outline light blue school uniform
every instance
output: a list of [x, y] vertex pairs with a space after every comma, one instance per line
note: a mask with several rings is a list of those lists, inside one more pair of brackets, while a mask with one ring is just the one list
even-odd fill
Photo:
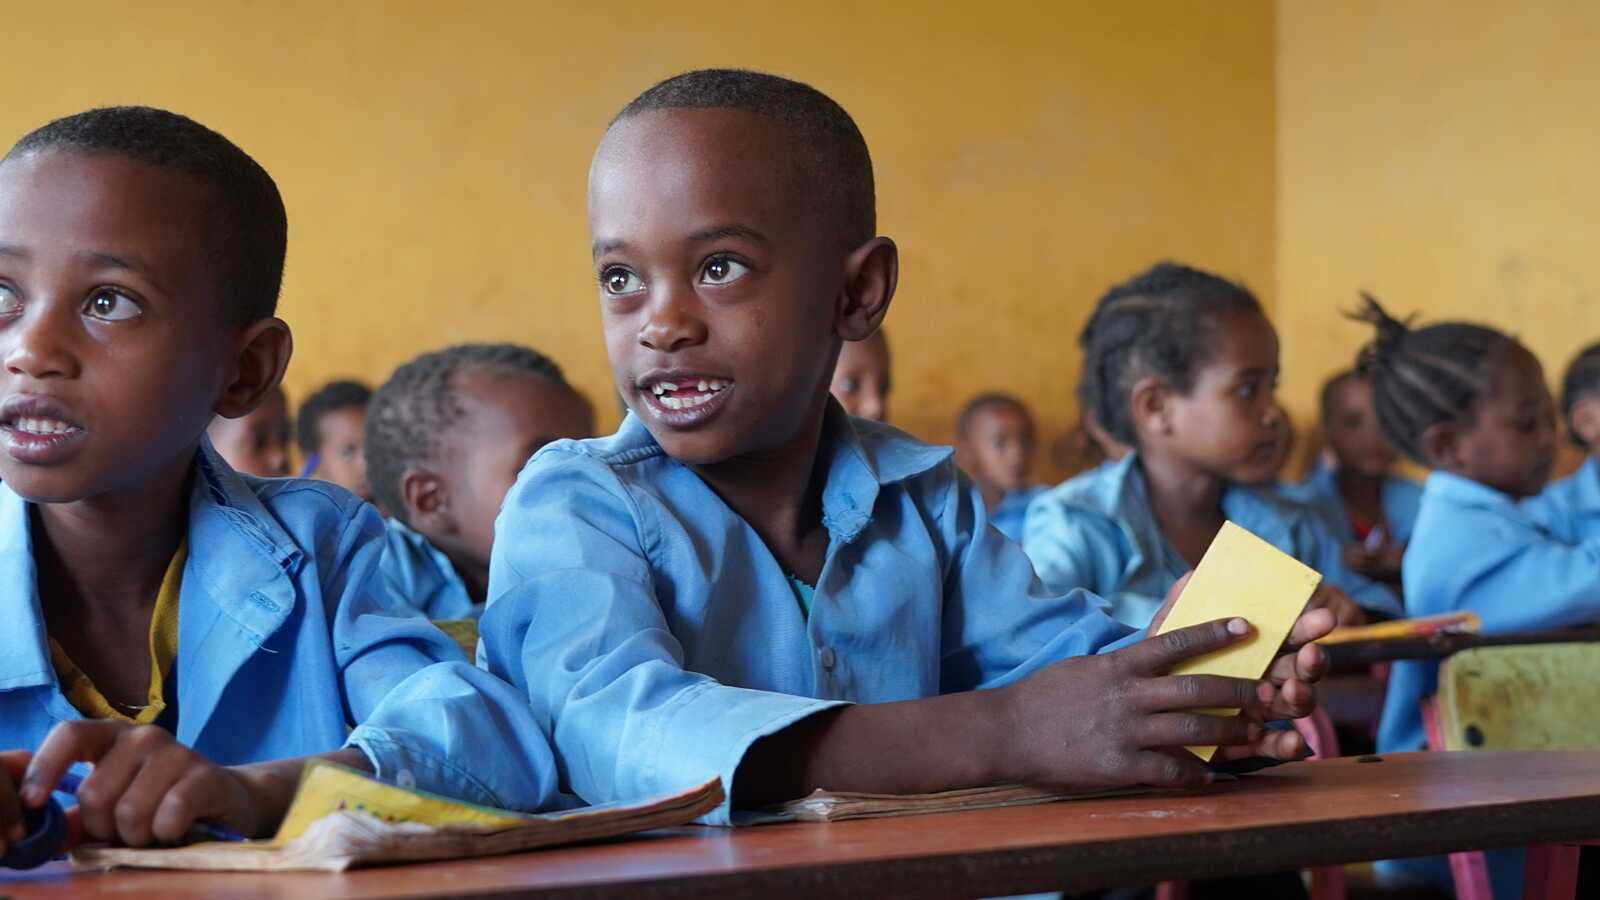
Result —
[[[667, 455], [635, 416], [610, 438], [557, 442], [541, 450], [521, 473], [497, 520], [487, 608], [480, 623], [481, 655], [491, 672], [513, 683], [554, 741], [563, 788], [594, 804], [674, 792], [717, 776], [731, 792], [735, 773], [752, 743], [821, 711], [854, 702], [891, 702], [1004, 685], [1060, 659], [1111, 649], [1138, 636], [1106, 615], [1099, 599], [1083, 591], [1047, 592], [1017, 545], [989, 527], [979, 495], [951, 462], [949, 449], [924, 445], [887, 426], [850, 419], [831, 400], [824, 425], [822, 519], [830, 541], [820, 578], [806, 599], [755, 531], [689, 468]], [[504, 732], [493, 738], [497, 752], [474, 761], [475, 774], [502, 794], [500, 774], [520, 763], [500, 749], [519, 745], [519, 735]], [[434, 733], [407, 725], [410, 736], [393, 742], [397, 754]], [[730, 825], [732, 804], [726, 803], [705, 821]]]
[[[1029, 507], [1022, 542], [1040, 577], [1049, 587], [1082, 586], [1108, 599], [1115, 618], [1137, 629], [1148, 625], [1174, 583], [1191, 568], [1163, 534], [1150, 505], [1146, 483], [1135, 452], [1116, 463], [1080, 475], [1042, 494]], [[1222, 509], [1224, 516], [1323, 574], [1326, 582], [1341, 589], [1362, 607], [1398, 614], [1400, 602], [1391, 588], [1353, 573], [1342, 561], [1342, 544], [1312, 509], [1281, 497], [1271, 488], [1230, 484], [1223, 489]]]
[[484, 606], [474, 602], [449, 558], [423, 536], [395, 518], [386, 520], [384, 553], [378, 569], [385, 588], [384, 597], [389, 603], [419, 612], [430, 620], [455, 620], [478, 619]]
[[1045, 486], [1036, 486], [1010, 492], [1004, 495], [994, 511], [990, 515], [990, 523], [1005, 536], [1020, 544], [1027, 510], [1032, 501], [1047, 489]]
[[1551, 484], [1539, 495], [1523, 502], [1523, 506], [1537, 519], [1549, 527], [1554, 534], [1569, 542], [1576, 542], [1600, 538], [1600, 463], [1590, 456], [1577, 471], [1565, 478]]
[[[1438, 470], [1427, 478], [1414, 534], [1404, 558], [1402, 576], [1408, 616], [1423, 616], [1462, 610], [1477, 612], [1485, 634], [1502, 634], [1575, 625], [1600, 620], [1600, 541], [1568, 543], [1513, 499], [1482, 484]], [[1422, 750], [1426, 744], [1420, 709], [1423, 700], [1437, 692], [1437, 662], [1412, 660], [1393, 663], [1378, 738], [1379, 752]], [[1516, 897], [1520, 888], [1520, 853], [1491, 853], [1491, 875], [1497, 896]], [[1387, 861], [1382, 870], [1390, 879], [1398, 872], [1412, 873], [1448, 885], [1448, 869], [1442, 859]]]
[[[1303, 482], [1284, 486], [1284, 495], [1293, 500], [1313, 506], [1322, 513], [1333, 532], [1347, 542], [1352, 540], [1349, 515], [1339, 490], [1336, 471], [1318, 465]], [[1411, 539], [1421, 502], [1422, 486], [1407, 478], [1391, 475], [1384, 478], [1380, 488], [1380, 499], [1391, 541], [1405, 545]]]
[[[179, 597], [177, 656], [167, 684], [176, 691], [176, 739], [218, 764], [235, 765], [337, 750], [345, 743], [348, 725], [369, 716], [390, 689], [433, 662], [462, 658], [454, 642], [419, 616], [382, 610], [373, 579], [383, 547], [381, 522], [375, 512], [344, 490], [320, 481], [252, 478], [233, 472], [204, 440], [196, 460], [188, 502], [187, 555]], [[0, 486], [0, 583], [7, 585], [0, 609], [0, 747], [35, 749], [54, 725], [83, 718], [61, 692], [52, 663], [37, 580], [29, 505], [7, 486]]]

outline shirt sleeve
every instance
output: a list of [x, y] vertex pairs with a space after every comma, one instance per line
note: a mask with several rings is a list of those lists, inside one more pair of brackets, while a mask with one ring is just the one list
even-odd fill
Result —
[[316, 560], [325, 611], [328, 617], [349, 723], [358, 724], [365, 720], [389, 692], [414, 673], [436, 662], [464, 660], [462, 652], [453, 641], [418, 612], [402, 608], [386, 608], [382, 600], [383, 584], [377, 567], [384, 551], [383, 529], [375, 510], [363, 503], [344, 522], [342, 528], [318, 528]]
[[1057, 594], [1065, 594], [1080, 588], [1102, 597], [1112, 617], [1135, 627], [1144, 628], [1166, 598], [1124, 590], [1125, 571], [1132, 551], [1120, 526], [1110, 518], [1047, 493], [1028, 507], [1021, 546], [1046, 589]]
[[1478, 538], [1437, 558], [1417, 560], [1433, 576], [1426, 580], [1439, 583], [1440, 590], [1419, 590], [1415, 599], [1418, 614], [1463, 610], [1477, 612], [1486, 635], [1576, 625], [1600, 619], [1600, 541], [1571, 544], [1549, 538], [1530, 525], [1497, 517], [1469, 530]]
[[1054, 555], [1056, 581], [1046, 585], [1021, 547], [991, 527], [979, 492], [952, 466], [940, 521], [941, 537], [948, 554], [945, 581], [941, 688], [945, 693], [1007, 685], [1061, 659], [1106, 651], [1138, 637], [1133, 630], [1111, 618], [1102, 599], [1085, 588], [1088, 578], [1079, 579], [1070, 552]]
[[[658, 587], [646, 554], [649, 525], [606, 465], [573, 452], [556, 450], [537, 456], [506, 500], [497, 524], [491, 567], [490, 602], [481, 621], [480, 653], [491, 671], [520, 689], [554, 742], [565, 786], [591, 804], [633, 799], [679, 791], [718, 776], [731, 799], [735, 770], [753, 742], [840, 702], [726, 686], [705, 675], [685, 670], [682, 648], [670, 630], [656, 594]], [[730, 824], [730, 802], [704, 818], [709, 824]]]

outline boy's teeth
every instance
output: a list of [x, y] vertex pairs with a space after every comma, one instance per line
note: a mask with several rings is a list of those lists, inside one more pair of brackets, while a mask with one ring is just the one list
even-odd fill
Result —
[[65, 433], [74, 429], [71, 424], [58, 420], [42, 418], [26, 417], [19, 417], [16, 421], [16, 428], [21, 431], [36, 434], [56, 434]]
[[708, 383], [704, 380], [699, 381], [697, 386], [699, 391], [702, 393], [708, 392]]

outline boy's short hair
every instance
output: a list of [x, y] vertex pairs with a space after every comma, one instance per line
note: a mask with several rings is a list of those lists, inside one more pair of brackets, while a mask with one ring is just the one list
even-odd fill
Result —
[[1572, 443], [1586, 450], [1590, 450], [1572, 426], [1572, 411], [1579, 401], [1600, 392], [1600, 342], [1586, 347], [1572, 362], [1567, 369], [1563, 379], [1561, 398], [1562, 412], [1568, 427], [1568, 437]]
[[323, 415], [336, 410], [357, 407], [365, 409], [372, 396], [372, 390], [361, 382], [350, 380], [340, 380], [328, 383], [307, 397], [302, 403], [296, 415], [296, 436], [299, 447], [303, 454], [309, 455], [318, 451], [321, 443], [320, 422]]
[[226, 137], [182, 115], [151, 107], [124, 106], [93, 109], [49, 122], [22, 137], [3, 158], [7, 160], [36, 151], [62, 149], [86, 154], [113, 153], [188, 175], [212, 189], [212, 202], [206, 228], [208, 251], [222, 302], [218, 310], [228, 324], [245, 324], [274, 315], [281, 285], [287, 238], [287, 215], [277, 186], [265, 169]]
[[1026, 405], [1020, 398], [1006, 392], [988, 392], [975, 397], [966, 404], [958, 415], [956, 429], [958, 438], [965, 438], [968, 433], [974, 419], [979, 413], [998, 406], [1008, 406], [1019, 410], [1031, 423], [1032, 417]]
[[479, 370], [508, 375], [527, 375], [570, 388], [558, 364], [541, 353], [518, 344], [460, 344], [422, 355], [402, 365], [373, 394], [367, 408], [364, 449], [369, 483], [376, 499], [391, 514], [405, 523], [405, 510], [399, 482], [408, 464], [436, 457], [440, 436], [456, 424], [465, 411], [456, 394], [454, 384], [458, 373]]
[[833, 210], [852, 245], [870, 240], [876, 234], [874, 177], [868, 146], [852, 118], [838, 103], [809, 85], [771, 74], [741, 69], [701, 69], [680, 74], [656, 84], [636, 97], [619, 112], [611, 124], [647, 111], [695, 108], [737, 109], [782, 121], [811, 153], [800, 158], [818, 192], [828, 195]]

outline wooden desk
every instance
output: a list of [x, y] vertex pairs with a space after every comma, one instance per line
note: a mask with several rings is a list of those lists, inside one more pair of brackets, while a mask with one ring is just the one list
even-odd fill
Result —
[[916, 896], [969, 897], [1052, 889], [1082, 889], [1340, 863], [1375, 858], [1524, 845], [1600, 837], [1600, 753], [1480, 753], [1396, 754], [1370, 764], [1347, 758], [1282, 766], [1192, 794], [1119, 798], [954, 814], [831, 824], [795, 824], [738, 829], [678, 828], [631, 840], [475, 861], [368, 870], [336, 875], [290, 873], [275, 875], [138, 872], [72, 873], [62, 864], [38, 872], [0, 874], [0, 895], [18, 898], [203, 897], [298, 898], [441, 897], [445, 896], [552, 897]]
[[1354, 642], [1324, 646], [1332, 673], [1359, 673], [1367, 671], [1373, 664], [1409, 659], [1442, 659], [1462, 650], [1476, 647], [1600, 641], [1600, 627], [1582, 627], [1489, 636], [1477, 634], [1443, 633], [1414, 639]]

